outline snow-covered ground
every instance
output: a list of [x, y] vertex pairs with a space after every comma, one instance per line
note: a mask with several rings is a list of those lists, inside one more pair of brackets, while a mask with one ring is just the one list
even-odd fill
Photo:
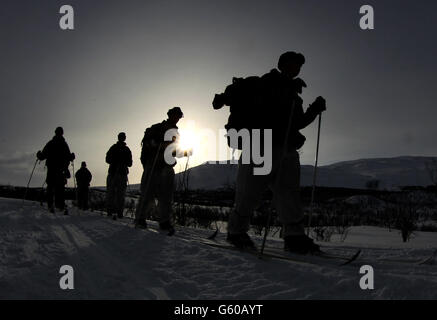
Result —
[[[95, 212], [80, 212], [72, 208], [69, 216], [49, 213], [37, 203], [17, 200], [0, 198], [0, 298], [65, 299], [424, 299], [437, 299], [437, 268], [436, 264], [418, 265], [404, 261], [424, 258], [437, 248], [437, 233], [417, 233], [409, 243], [403, 244], [398, 232], [372, 227], [353, 228], [345, 242], [324, 244], [330, 252], [352, 252], [358, 247], [364, 249], [362, 257], [351, 265], [340, 267], [330, 261], [320, 260], [317, 264], [276, 260], [261, 260], [251, 254], [211, 247], [194, 241], [196, 237], [208, 235], [210, 231], [177, 228], [179, 236], [170, 237], [150, 230], [138, 230], [133, 228], [130, 220], [114, 221]], [[59, 270], [62, 265], [71, 265], [74, 270], [74, 290], [61, 290], [59, 286], [60, 275]], [[374, 290], [361, 290], [359, 284], [362, 274], [358, 273], [363, 264], [370, 264], [374, 269]], [[282, 246], [281, 242], [270, 238], [268, 246]], [[403, 260], [404, 262], [387, 262], [387, 259]]]

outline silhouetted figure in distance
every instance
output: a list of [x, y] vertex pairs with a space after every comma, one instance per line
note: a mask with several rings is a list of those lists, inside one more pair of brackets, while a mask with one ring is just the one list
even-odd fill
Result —
[[130, 150], [125, 143], [126, 139], [125, 132], [118, 133], [118, 142], [110, 147], [106, 155], [106, 161], [109, 165], [107, 180], [107, 208], [108, 216], [112, 216], [114, 220], [117, 218], [123, 218], [124, 203], [125, 199], [125, 194], [127, 186], [129, 169], [128, 168], [132, 166], [132, 155]]
[[[47, 174], [46, 178], [47, 188], [47, 201], [49, 212], [55, 213], [54, 204], [58, 210], [64, 210], [64, 214], [68, 215], [68, 211], [65, 205], [65, 185], [70, 177], [70, 173], [68, 169], [70, 161], [74, 161], [75, 157], [74, 153], [71, 153], [68, 145], [63, 136], [64, 132], [62, 126], [55, 129], [55, 136], [45, 146], [42, 151], [38, 151], [37, 156], [38, 160], [46, 160]], [[56, 201], [52, 201], [54, 197]]]
[[81, 164], [81, 167], [75, 174], [77, 185], [78, 208], [83, 210], [87, 210], [88, 208], [89, 189], [90, 183], [92, 179], [92, 175], [91, 173], [87, 168], [86, 162], [84, 160]]

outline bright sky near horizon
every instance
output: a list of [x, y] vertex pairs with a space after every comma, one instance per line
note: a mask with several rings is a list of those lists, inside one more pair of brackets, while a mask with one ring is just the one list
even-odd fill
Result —
[[[105, 185], [107, 166], [104, 160], [106, 151], [116, 140], [119, 131], [127, 132], [127, 142], [133, 153], [134, 164], [129, 177], [130, 183], [139, 183], [143, 171], [139, 160], [141, 139], [146, 128], [165, 119], [167, 110], [174, 106], [180, 106], [185, 114], [179, 128], [186, 128], [194, 123], [197, 131], [205, 128], [218, 132], [227, 121], [228, 107], [215, 112], [211, 105], [214, 94], [222, 92], [235, 76], [261, 75], [275, 67], [280, 54], [291, 50], [303, 53], [307, 59], [300, 76], [309, 84], [303, 95], [306, 107], [319, 95], [326, 97], [328, 110], [323, 117], [320, 153], [320, 164], [363, 158], [415, 155], [437, 156], [435, 140], [437, 134], [435, 102], [437, 98], [435, 58], [437, 54], [435, 14], [437, 3], [433, 1], [288, 1], [152, 1], [72, 0], [67, 2], [75, 9], [75, 31], [62, 31], [59, 27], [59, 9], [65, 1], [5, 0], [0, 13], [0, 38], [2, 42], [0, 70], [0, 101], [2, 112], [0, 123], [0, 184], [26, 185], [38, 151], [51, 139], [57, 126], [63, 126], [66, 139], [77, 158], [75, 170], [85, 160], [94, 177], [92, 185]], [[311, 164], [315, 155], [316, 123], [302, 131], [307, 138], [301, 159], [303, 164]], [[359, 28], [359, 9], [364, 4], [373, 5], [375, 12], [375, 30], [364, 31]], [[40, 187], [43, 183], [44, 169], [41, 164], [31, 185]], [[190, 166], [210, 160], [199, 151], [190, 161]]]

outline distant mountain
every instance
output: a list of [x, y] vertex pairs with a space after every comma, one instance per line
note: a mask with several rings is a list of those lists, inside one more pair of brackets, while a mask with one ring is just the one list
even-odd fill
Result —
[[[340, 187], [361, 189], [366, 188], [366, 183], [372, 180], [379, 180], [379, 189], [394, 189], [400, 186], [426, 186], [432, 184], [426, 165], [428, 163], [437, 158], [427, 157], [403, 156], [404, 157], [388, 158], [362, 159], [351, 161], [340, 162], [318, 168], [317, 186]], [[189, 169], [189, 189], [199, 189], [212, 190], [234, 185], [236, 180], [237, 169], [237, 165], [233, 164], [212, 164], [206, 163], [199, 166]], [[312, 185], [313, 170], [313, 166], [303, 164], [301, 172], [301, 178], [302, 186]], [[180, 177], [181, 173], [176, 176]]]

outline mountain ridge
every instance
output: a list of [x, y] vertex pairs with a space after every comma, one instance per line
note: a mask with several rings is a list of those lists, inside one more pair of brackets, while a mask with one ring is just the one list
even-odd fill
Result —
[[[376, 158], [367, 158], [337, 162], [335, 163], [318, 167], [317, 186], [340, 187], [361, 189], [366, 188], [366, 184], [371, 180], [379, 180], [379, 189], [395, 189], [402, 186], [425, 186], [433, 184], [426, 165], [437, 159], [436, 157], [416, 156], [397, 156], [399, 157]], [[201, 165], [188, 169], [189, 179], [189, 189], [200, 189], [211, 190], [223, 188], [231, 186], [235, 184], [237, 169], [237, 164], [213, 164], [206, 162]], [[301, 165], [301, 186], [307, 186], [312, 184], [313, 170], [313, 165]], [[183, 172], [176, 174], [177, 178], [182, 176]]]

